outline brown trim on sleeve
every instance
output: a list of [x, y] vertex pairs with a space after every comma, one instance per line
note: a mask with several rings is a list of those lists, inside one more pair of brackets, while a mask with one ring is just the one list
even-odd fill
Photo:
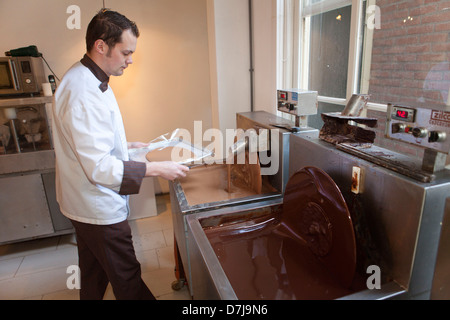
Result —
[[123, 161], [124, 166], [124, 170], [122, 183], [118, 194], [125, 195], [135, 194], [139, 193], [139, 190], [146, 172], [146, 165], [144, 162], [130, 161]]

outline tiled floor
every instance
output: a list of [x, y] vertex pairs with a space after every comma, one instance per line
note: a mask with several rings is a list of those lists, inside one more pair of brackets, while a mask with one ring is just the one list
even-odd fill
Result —
[[[67, 273], [67, 268], [72, 265], [77, 265], [77, 249], [74, 235], [60, 236], [0, 246], [0, 300], [79, 300], [79, 292], [75, 289], [67, 289], [67, 282], [72, 273]], [[158, 215], [153, 217], [130, 221], [130, 225], [132, 229], [136, 254], [142, 268], [142, 277], [154, 295], [161, 300], [190, 299], [190, 295], [186, 286], [178, 291], [172, 290], [171, 285], [175, 279], [174, 266], [173, 231], [169, 195], [157, 196]], [[111, 288], [109, 285], [104, 299], [111, 300], [115, 299]]]

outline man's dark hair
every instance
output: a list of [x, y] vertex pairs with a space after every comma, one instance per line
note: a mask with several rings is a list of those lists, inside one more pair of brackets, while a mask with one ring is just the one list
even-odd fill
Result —
[[106, 9], [102, 9], [92, 19], [88, 26], [86, 34], [86, 45], [88, 53], [93, 47], [95, 42], [99, 39], [103, 40], [112, 49], [117, 43], [121, 42], [121, 38], [123, 31], [130, 29], [135, 36], [139, 38], [139, 31], [135, 23], [131, 21], [123, 15], [117, 12]]

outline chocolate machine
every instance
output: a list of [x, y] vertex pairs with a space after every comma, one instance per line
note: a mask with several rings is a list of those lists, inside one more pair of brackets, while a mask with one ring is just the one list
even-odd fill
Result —
[[450, 172], [445, 166], [445, 158], [449, 152], [449, 112], [441, 108], [410, 107], [389, 105], [386, 122], [386, 138], [407, 142], [423, 149], [423, 159], [412, 158], [373, 145], [374, 134], [370, 129], [376, 125], [376, 119], [337, 114], [322, 114], [324, 126], [321, 131], [289, 136], [289, 177], [281, 197], [250, 203], [235, 203], [229, 206], [196, 212], [185, 217], [190, 268], [190, 280], [194, 299], [437, 299], [448, 298], [450, 292], [448, 271]]
[[[227, 169], [230, 170], [230, 166], [226, 164], [194, 165], [186, 178], [169, 183], [175, 242], [176, 274], [177, 278], [172, 285], [172, 289], [178, 289], [187, 283], [192, 296], [194, 295], [191, 274], [192, 270], [190, 262], [190, 256], [187, 235], [186, 217], [193, 214], [233, 206], [238, 206], [249, 203], [254, 204], [272, 200], [279, 203], [287, 181], [289, 164], [289, 138], [292, 134], [301, 135], [310, 132], [318, 132], [318, 130], [304, 126], [305, 127], [294, 129], [296, 122], [262, 111], [255, 112], [237, 113], [236, 118], [237, 128], [246, 131], [251, 129], [260, 137], [266, 137], [259, 139], [257, 150], [258, 154], [256, 165], [231, 165], [231, 176], [235, 169], [246, 175], [246, 179], [233, 180], [233, 184], [227, 185]], [[246, 155], [252, 147], [247, 145]]]

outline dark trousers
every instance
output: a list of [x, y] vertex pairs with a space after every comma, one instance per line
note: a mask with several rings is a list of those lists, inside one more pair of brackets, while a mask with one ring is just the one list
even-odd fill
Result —
[[132, 240], [131, 230], [127, 220], [116, 224], [108, 225], [97, 225], [82, 223], [71, 220], [76, 232], [78, 250], [80, 273], [80, 300], [99, 300], [103, 298], [109, 281], [112, 286], [114, 294], [117, 300], [154, 300], [155, 298], [141, 278], [141, 270], [140, 263], [137, 261]]

